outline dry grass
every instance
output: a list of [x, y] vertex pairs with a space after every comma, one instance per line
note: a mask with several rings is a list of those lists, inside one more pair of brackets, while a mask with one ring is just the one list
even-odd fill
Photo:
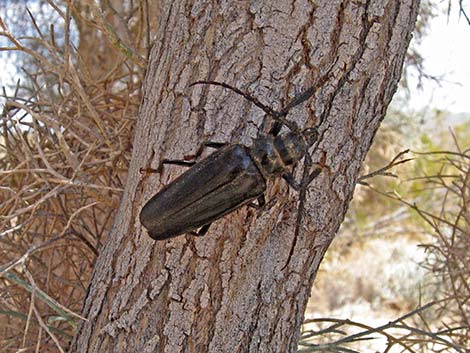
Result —
[[[36, 21], [35, 14], [29, 13], [29, 26], [35, 30], [35, 37], [20, 38], [12, 34], [4, 20], [0, 18], [0, 34], [9, 44], [0, 49], [23, 54], [27, 84], [3, 89], [4, 108], [1, 113], [0, 162], [0, 352], [30, 351], [45, 352], [66, 350], [77, 323], [95, 259], [111, 226], [125, 182], [130, 158], [132, 132], [141, 98], [141, 83], [143, 79], [148, 38], [142, 35], [146, 30], [147, 5], [145, 1], [134, 2], [134, 7], [119, 15], [115, 11], [99, 12], [94, 1], [60, 4], [49, 1], [50, 11], [54, 11], [58, 21], [45, 28]], [[88, 39], [75, 48], [70, 39], [72, 24]], [[64, 33], [63, 38], [56, 38], [58, 32]], [[124, 31], [122, 24], [128, 24]]]

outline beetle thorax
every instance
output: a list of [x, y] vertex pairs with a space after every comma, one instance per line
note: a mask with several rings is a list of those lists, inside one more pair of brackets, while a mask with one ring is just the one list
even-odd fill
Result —
[[284, 173], [289, 166], [294, 164], [302, 158], [307, 151], [307, 146], [302, 135], [291, 132], [286, 134], [277, 136], [268, 135], [255, 139], [251, 150], [251, 154], [262, 173], [267, 178], [280, 175], [280, 174]]

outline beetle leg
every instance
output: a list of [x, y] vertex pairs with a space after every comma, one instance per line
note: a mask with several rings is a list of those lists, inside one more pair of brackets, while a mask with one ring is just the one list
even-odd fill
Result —
[[322, 170], [322, 166], [318, 163], [314, 163], [311, 167], [311, 173], [300, 183], [297, 182], [294, 177], [291, 173], [287, 172], [282, 175], [283, 178], [289, 185], [290, 186], [297, 191], [301, 191], [300, 190], [302, 186], [307, 186], [320, 174]]
[[195, 161], [177, 160], [173, 160], [163, 159], [161, 163], [162, 165], [164, 164], [177, 165], [189, 167], [193, 166], [196, 162]]
[[274, 136], [277, 136], [281, 130], [283, 125], [283, 124], [278, 121], [275, 121], [273, 125], [269, 131], [269, 135], [270, 134]]
[[160, 172], [159, 169], [151, 168], [140, 168], [139, 171], [141, 174], [148, 173], [158, 173]]
[[[199, 158], [206, 147], [214, 148], [217, 149], [222, 147], [226, 145], [226, 143], [218, 142], [207, 141], [203, 143], [198, 149], [195, 155], [188, 156], [181, 160], [176, 160], [164, 159], [162, 160], [158, 169], [151, 169], [153, 168], [143, 169], [141, 167], [141, 171], [154, 172], [161, 172], [164, 164], [177, 165], [181, 166], [190, 167], [197, 163], [195, 160]], [[186, 160], [190, 158], [192, 160]]]
[[[304, 214], [306, 197], [307, 192], [307, 188], [309, 184], [314, 178], [318, 176], [324, 167], [325, 167], [322, 160], [320, 163], [313, 163], [310, 155], [307, 153], [305, 157], [305, 162], [304, 166], [303, 179], [300, 185], [296, 182], [291, 174], [283, 175], [284, 179], [289, 182], [289, 180], [295, 182], [296, 186], [298, 186], [299, 198], [299, 203], [295, 230], [294, 235], [293, 242], [290, 249], [287, 261], [284, 265], [281, 270], [282, 271], [289, 265], [290, 261], [295, 249]], [[295, 188], [292, 183], [290, 185]]]
[[321, 172], [326, 167], [324, 163], [325, 156], [322, 157], [319, 163], [313, 163], [310, 155], [307, 153], [305, 157], [305, 162], [306, 166], [308, 169], [309, 174], [307, 177], [304, 173], [304, 180], [302, 180], [302, 185], [303, 187], [307, 187]]
[[202, 236], [206, 234], [211, 224], [210, 222], [209, 224], [207, 224], [201, 227], [198, 232], [198, 236]]
[[206, 234], [211, 224], [212, 223], [210, 223], [203, 226], [202, 226], [197, 232], [193, 231], [189, 233], [195, 236], [202, 236]]
[[220, 142], [206, 141], [202, 143], [196, 152], [196, 154], [192, 156], [191, 157], [195, 159], [198, 159], [202, 154], [206, 147], [207, 148], [208, 147], [216, 149], [220, 148], [226, 145], [226, 143]]
[[217, 149], [222, 147], [226, 145], [228, 143], [220, 142], [207, 141], [202, 144], [206, 147], [209, 147]]
[[157, 169], [153, 168], [140, 168], [140, 173], [161, 173], [163, 168], [164, 163], [165, 164], [178, 165], [182, 166], [189, 167], [193, 166], [196, 162], [195, 161], [177, 160], [173, 160], [163, 159]]
[[248, 203], [247, 206], [250, 207], [257, 209], [259, 209], [263, 208], [266, 204], [266, 202], [264, 194], [261, 194], [257, 199], [258, 204], [256, 204], [253, 202]]
[[226, 145], [227, 143], [220, 142], [206, 141], [199, 146], [199, 147], [194, 155], [185, 156], [185, 159], [190, 159], [195, 160], [199, 159], [206, 147], [208, 147], [216, 149], [220, 148]]
[[316, 163], [314, 163], [311, 170], [313, 170], [306, 179], [303, 183], [307, 186], [311, 182], [320, 174], [322, 170], [322, 166], [320, 164]]
[[293, 173], [287, 172], [283, 174], [282, 177], [289, 185], [290, 186], [297, 191], [299, 191], [301, 187], [301, 185], [297, 182], [292, 174]]
[[266, 202], [264, 194], [260, 195], [257, 199], [259, 208], [260, 207], [261, 208], [265, 206], [266, 204]]

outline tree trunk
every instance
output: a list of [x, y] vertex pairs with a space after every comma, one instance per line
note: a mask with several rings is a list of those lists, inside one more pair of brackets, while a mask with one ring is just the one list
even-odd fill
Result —
[[[190, 1], [164, 1], [156, 40], [149, 59], [144, 98], [140, 111], [127, 187], [112, 231], [97, 261], [83, 313], [89, 320], [82, 323], [72, 345], [72, 352], [295, 352], [305, 308], [318, 267], [346, 212], [363, 161], [397, 86], [405, 54], [417, 16], [418, 0], [300, 1]], [[165, 167], [163, 174], [141, 175], [138, 168], [157, 167], [163, 158], [177, 159], [194, 154], [202, 141], [239, 142], [248, 145], [260, 128], [264, 133], [270, 129], [262, 111], [232, 92], [218, 87], [198, 86], [188, 88], [188, 84], [201, 79], [222, 81], [246, 91], [266, 104], [278, 109], [307, 87], [314, 86], [318, 89], [310, 100], [292, 110], [288, 117], [300, 126], [319, 126], [320, 138], [312, 151], [312, 160], [325, 162], [322, 173], [309, 185], [303, 205], [304, 214], [297, 228], [300, 195], [280, 179], [268, 183], [267, 206], [261, 211], [245, 207], [215, 222], [204, 237], [188, 235], [157, 242], [151, 240], [138, 220], [141, 207], [159, 189], [184, 171], [180, 166]], [[303, 175], [301, 163], [294, 170], [299, 181]]]

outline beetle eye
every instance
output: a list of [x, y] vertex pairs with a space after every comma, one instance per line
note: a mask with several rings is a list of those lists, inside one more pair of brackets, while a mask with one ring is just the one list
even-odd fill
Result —
[[318, 132], [316, 128], [308, 128], [304, 130], [303, 129], [302, 135], [303, 133], [304, 137], [308, 143], [309, 145], [309, 146], [316, 142], [318, 138]]

